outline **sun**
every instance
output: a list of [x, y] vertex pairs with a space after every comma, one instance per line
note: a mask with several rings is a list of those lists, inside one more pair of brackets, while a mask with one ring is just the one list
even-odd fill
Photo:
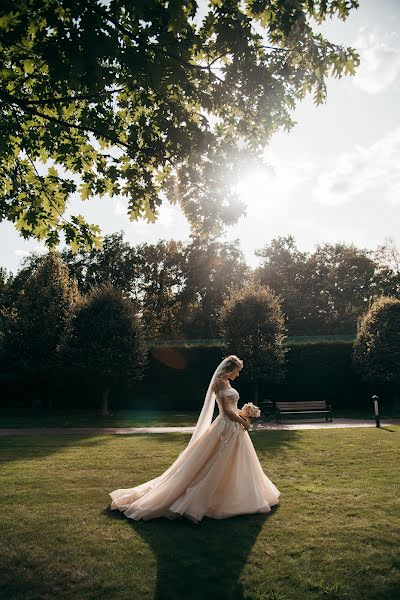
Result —
[[266, 167], [257, 169], [253, 168], [244, 172], [244, 174], [236, 188], [240, 199], [249, 208], [255, 205], [265, 204], [266, 200], [271, 190], [274, 186], [274, 178], [270, 168], [264, 168]]

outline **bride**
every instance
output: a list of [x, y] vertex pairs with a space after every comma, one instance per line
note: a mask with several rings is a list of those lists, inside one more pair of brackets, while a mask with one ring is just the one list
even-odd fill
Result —
[[[236, 355], [230, 355], [221, 362], [212, 376], [201, 412], [189, 443], [170, 467], [158, 477], [133, 488], [116, 490], [110, 493], [112, 510], [119, 509], [127, 518], [147, 520], [162, 517], [173, 519], [184, 517], [196, 523], [200, 522], [204, 516], [221, 519], [238, 515], [271, 512], [271, 507], [279, 503], [280, 492], [264, 473], [248, 433], [250, 424], [237, 407], [239, 395], [229, 382], [238, 376], [244, 364]], [[219, 414], [211, 424], [216, 399]]]

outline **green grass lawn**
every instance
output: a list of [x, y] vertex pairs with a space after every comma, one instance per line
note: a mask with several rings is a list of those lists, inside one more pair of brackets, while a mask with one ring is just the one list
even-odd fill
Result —
[[164, 518], [137, 522], [109, 509], [109, 492], [117, 488], [132, 487], [159, 475], [175, 460], [190, 438], [188, 434], [174, 434], [131, 436], [20, 436], [0, 438], [0, 540], [0, 597], [9, 600], [102, 599], [119, 600], [154, 599], [315, 600], [396, 600], [400, 597], [400, 511], [399, 468], [400, 426], [388, 428], [253, 432], [251, 436], [264, 470], [281, 492], [280, 504], [269, 514], [248, 515], [220, 520], [205, 518], [198, 526], [185, 519], [170, 521]]
[[[155, 426], [194, 426], [201, 411], [175, 410], [166, 410], [162, 411], [152, 410], [113, 410], [109, 416], [101, 416], [98, 411], [90, 410], [58, 410], [6, 409], [2, 408], [0, 412], [0, 428], [47, 427], [132, 427]], [[372, 410], [334, 410], [332, 418], [358, 418], [375, 420]], [[382, 419], [400, 418], [400, 414], [392, 411], [386, 411], [381, 414]], [[306, 415], [292, 417], [284, 416], [284, 422], [309, 420]], [[323, 416], [318, 419], [324, 421]]]
[[47, 427], [132, 427], [155, 426], [190, 426], [195, 424], [199, 415], [199, 411], [175, 410], [166, 410], [162, 411], [152, 410], [115, 410], [108, 416], [99, 415], [99, 411], [89, 410], [62, 410], [0, 409], [0, 428]]

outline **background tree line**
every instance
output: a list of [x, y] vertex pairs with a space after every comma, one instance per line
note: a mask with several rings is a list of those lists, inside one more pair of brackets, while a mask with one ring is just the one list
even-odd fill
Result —
[[[144, 244], [132, 246], [123, 241], [122, 233], [108, 236], [103, 251], [73, 254], [68, 251], [30, 256], [15, 276], [1, 270], [0, 340], [2, 380], [12, 371], [17, 378], [38, 386], [41, 402], [47, 395], [47, 406], [52, 407], [56, 380], [70, 383], [75, 377], [79, 389], [84, 381], [92, 391], [97, 388], [103, 412], [107, 413], [110, 394], [116, 387], [140, 382], [148, 365], [150, 347], [156, 348], [159, 335], [221, 338], [220, 351], [237, 353], [246, 360], [245, 383], [253, 385], [254, 399], [258, 403], [258, 393], [265, 385], [290, 395], [293, 381], [285, 384], [288, 323], [296, 325], [309, 322], [314, 313], [316, 331], [323, 334], [329, 323], [336, 324], [338, 332], [349, 331], [356, 320], [357, 338], [354, 345], [353, 365], [364, 381], [391, 385], [398, 405], [400, 374], [397, 363], [399, 309], [397, 257], [395, 245], [389, 241], [373, 253], [342, 244], [318, 246], [314, 253], [299, 253], [292, 236], [274, 240], [259, 252], [264, 262], [256, 269], [249, 269], [235, 243], [209, 242], [194, 238], [188, 244], [161, 241], [154, 245]], [[349, 343], [345, 347], [289, 349], [289, 362], [292, 380], [307, 372], [307, 378], [302, 384], [307, 393], [316, 391], [312, 370], [317, 361], [336, 365], [329, 377], [336, 376], [338, 368], [347, 370], [349, 381], [355, 378], [349, 370]], [[158, 363], [189, 373], [182, 354], [167, 348], [152, 354]], [[298, 365], [308, 356], [307, 369]], [[300, 313], [299, 306], [306, 307], [309, 312]], [[311, 265], [317, 265], [316, 272], [311, 272]], [[156, 376], [156, 387], [163, 387]], [[305, 274], [309, 273], [308, 286]]]
[[[146, 243], [131, 245], [124, 240], [122, 232], [105, 237], [103, 249], [73, 253], [66, 249], [60, 254], [81, 295], [86, 294], [96, 285], [110, 283], [131, 301], [140, 318], [146, 339], [212, 339], [220, 337], [218, 318], [223, 304], [233, 290], [238, 290], [251, 283], [256, 283], [269, 288], [280, 298], [288, 335], [357, 334], [357, 320], [374, 300], [382, 295], [400, 297], [400, 253], [390, 239], [373, 251], [342, 243], [318, 245], [313, 252], [299, 251], [293, 236], [278, 237], [256, 252], [261, 264], [253, 270], [247, 264], [237, 241], [227, 242], [193, 236], [188, 243], [162, 240], [155, 244]], [[29, 276], [44, 257], [32, 255], [24, 260], [22, 268], [15, 274], [0, 269], [0, 305], [11, 307], [22, 292]]]

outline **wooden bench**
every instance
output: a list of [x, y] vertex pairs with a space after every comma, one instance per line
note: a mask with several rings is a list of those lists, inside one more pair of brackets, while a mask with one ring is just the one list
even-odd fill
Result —
[[302, 413], [314, 414], [325, 413], [325, 420], [328, 421], [328, 416], [332, 423], [332, 407], [325, 401], [301, 401], [297, 402], [276, 402], [276, 423], [281, 422], [282, 415], [291, 414], [304, 414]]

